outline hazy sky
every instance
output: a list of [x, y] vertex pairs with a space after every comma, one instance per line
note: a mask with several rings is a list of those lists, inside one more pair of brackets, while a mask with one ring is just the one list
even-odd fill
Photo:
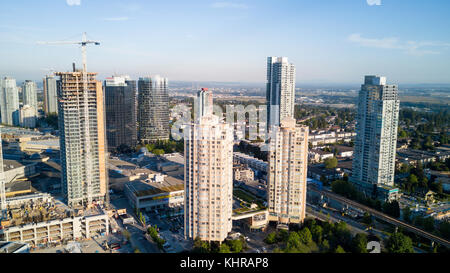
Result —
[[199, 1], [191, 0], [170, 1], [136, 0], [0, 0], [0, 76], [10, 75], [20, 80], [28, 79], [39, 80], [52, 69], [62, 71], [70, 70], [72, 61], [81, 62], [81, 51], [77, 45], [37, 45], [37, 41], [81, 40], [81, 32], [87, 32], [89, 38], [100, 41], [102, 45], [88, 47], [88, 66], [90, 71], [100, 72], [100, 78], [113, 74], [128, 74], [132, 76], [160, 74], [172, 80], [201, 81], [231, 81], [264, 82], [266, 75], [266, 56], [286, 56], [297, 66], [297, 83], [361, 83], [365, 74], [378, 74], [387, 76], [390, 83], [450, 83], [450, 1], [446, 0], [274, 0]]

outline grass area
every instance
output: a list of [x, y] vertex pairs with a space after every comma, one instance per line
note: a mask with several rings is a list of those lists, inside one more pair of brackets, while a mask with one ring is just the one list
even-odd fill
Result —
[[253, 202], [257, 201], [257, 197], [254, 196], [249, 193], [244, 191], [245, 190], [238, 189], [234, 189], [233, 191], [233, 195], [238, 198], [244, 201], [249, 203], [253, 203]]

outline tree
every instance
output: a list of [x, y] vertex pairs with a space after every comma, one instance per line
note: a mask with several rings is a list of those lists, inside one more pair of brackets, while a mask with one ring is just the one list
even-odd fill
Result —
[[441, 221], [439, 225], [439, 231], [442, 236], [447, 239], [450, 239], [450, 222], [446, 221]]
[[367, 235], [363, 233], [358, 233], [352, 240], [352, 248], [355, 254], [356, 253], [367, 253], [367, 244], [368, 242]]
[[371, 225], [372, 223], [372, 217], [369, 213], [365, 212], [363, 217], [362, 222], [368, 225]]
[[269, 244], [273, 244], [277, 242], [277, 234], [274, 232], [272, 232], [267, 235], [267, 236], [264, 240], [265, 243]]
[[387, 214], [393, 217], [398, 218], [400, 217], [400, 209], [398, 201], [394, 200], [394, 201], [384, 203], [382, 207], [382, 211]]
[[425, 230], [429, 232], [433, 232], [435, 228], [434, 219], [432, 217], [428, 217], [424, 219], [423, 226]]
[[320, 244], [322, 242], [323, 234], [323, 228], [321, 226], [317, 225], [313, 225], [311, 228], [311, 232], [313, 240], [318, 243]]
[[312, 235], [309, 229], [310, 228], [305, 227], [300, 231], [298, 233], [301, 244], [302, 243], [306, 245], [310, 244], [312, 241]]
[[336, 157], [330, 157], [332, 158], [327, 158], [324, 160], [325, 168], [329, 169], [333, 169], [337, 167], [338, 162]]
[[280, 230], [277, 235], [277, 241], [282, 242], [287, 242], [289, 236], [289, 232], [285, 230]]
[[409, 237], [399, 232], [394, 232], [390, 237], [387, 242], [387, 249], [389, 253], [414, 253], [414, 251], [412, 241]]
[[329, 241], [325, 239], [325, 241], [324, 239], [321, 245], [321, 248], [323, 252], [327, 252], [330, 251], [330, 246]]
[[296, 232], [291, 232], [289, 235], [287, 243], [287, 249], [298, 249], [301, 245], [301, 239], [300, 235]]
[[231, 253], [230, 247], [225, 243], [224, 243], [222, 244], [221, 244], [219, 249], [219, 253]]
[[346, 253], [344, 249], [339, 245], [338, 245], [335, 250], [334, 253]]
[[402, 211], [403, 215], [403, 220], [408, 223], [411, 223], [411, 211], [409, 207], [405, 207]]
[[160, 155], [165, 154], [165, 151], [162, 149], [155, 149], [151, 152], [156, 155]]
[[193, 252], [200, 253], [209, 253], [210, 251], [210, 244], [208, 242], [202, 241], [198, 236], [194, 241], [194, 247]]
[[230, 247], [231, 251], [234, 253], [238, 253], [242, 252], [243, 248], [243, 244], [242, 241], [237, 239], [238, 240], [233, 240], [227, 241], [227, 243]]

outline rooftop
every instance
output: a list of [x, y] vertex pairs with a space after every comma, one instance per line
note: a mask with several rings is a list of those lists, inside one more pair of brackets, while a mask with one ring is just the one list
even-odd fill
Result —
[[9, 242], [1, 241], [0, 244], [0, 253], [14, 253], [19, 250], [23, 248], [28, 248], [28, 244], [21, 243], [17, 242]]
[[160, 173], [149, 171], [153, 173], [146, 179], [140, 179], [126, 183], [127, 187], [137, 196], [141, 196], [154, 195], [163, 193], [167, 193], [184, 190], [184, 181], [170, 176], [160, 174]]

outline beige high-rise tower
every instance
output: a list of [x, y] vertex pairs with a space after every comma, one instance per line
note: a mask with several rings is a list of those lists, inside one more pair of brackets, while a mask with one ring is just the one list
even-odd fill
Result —
[[[205, 241], [215, 241], [222, 242], [228, 235], [232, 228], [232, 198], [233, 176], [232, 172], [233, 162], [233, 131], [231, 127], [217, 116], [212, 114], [212, 107], [207, 107], [203, 104], [204, 113], [193, 123], [188, 126], [185, 130], [185, 224], [185, 237], [193, 239], [198, 238]], [[208, 92], [202, 89], [197, 97], [201, 98], [204, 94], [201, 92]]]
[[62, 175], [62, 185], [64, 197], [69, 205], [74, 206], [79, 204], [86, 205], [94, 201], [104, 201], [107, 193], [105, 132], [104, 119], [104, 101], [102, 83], [96, 80], [96, 73], [87, 72], [87, 85], [85, 90], [83, 82], [83, 73], [80, 71], [73, 72], [59, 72], [55, 74], [60, 77], [58, 84], [58, 107], [60, 138], [61, 161]]
[[290, 117], [282, 119], [280, 126], [272, 126], [272, 137], [270, 141], [269, 161], [268, 170], [268, 193], [269, 221], [275, 221], [280, 224], [299, 223], [303, 222], [305, 217], [306, 201], [306, 191], [308, 139], [309, 128], [305, 126], [296, 124], [296, 120]]

